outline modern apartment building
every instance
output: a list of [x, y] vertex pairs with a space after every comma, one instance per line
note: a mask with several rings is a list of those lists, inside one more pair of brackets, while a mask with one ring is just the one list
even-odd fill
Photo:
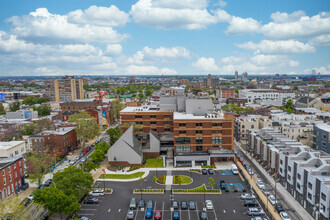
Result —
[[325, 152], [330, 154], [330, 124], [323, 123], [321, 124], [314, 125], [313, 140], [312, 142], [315, 149], [321, 150]]
[[286, 136], [273, 129], [267, 128], [250, 131], [249, 140], [249, 146], [253, 156], [254, 156], [273, 177], [278, 174], [280, 184], [284, 186], [291, 195], [316, 219], [320, 219], [322, 220], [329, 219], [330, 215], [330, 155], [320, 151], [316, 151], [309, 147], [286, 137]]
[[215, 87], [219, 86], [219, 78], [212, 78], [211, 73], [210, 75], [209, 73], [207, 78], [203, 78], [202, 81], [202, 86], [209, 87]]
[[279, 90], [271, 89], [245, 89], [239, 91], [239, 97], [242, 98], [246, 98], [248, 99], [248, 103], [251, 104], [255, 102], [256, 101], [261, 100], [266, 101], [264, 100], [271, 101], [278, 101], [284, 103], [285, 100], [289, 98], [293, 98], [295, 97], [295, 93], [292, 93]]
[[53, 101], [70, 101], [78, 99], [82, 99], [86, 96], [84, 95], [85, 91], [83, 87], [87, 83], [86, 79], [82, 78], [77, 79], [72, 76], [65, 76], [60, 79], [47, 79], [45, 80], [46, 96], [52, 100]]
[[122, 128], [123, 130], [128, 129], [122, 124], [131, 123], [135, 123], [143, 126], [142, 131], [137, 133], [137, 137], [143, 144], [147, 143], [148, 135], [151, 130], [157, 133], [160, 138], [160, 151], [174, 150], [174, 166], [192, 166], [204, 164], [210, 164], [217, 161], [228, 160], [234, 157], [233, 146], [233, 115], [229, 114], [225, 114], [213, 111], [212, 99], [205, 97], [181, 96], [161, 96], [159, 104], [154, 106], [127, 107], [120, 112]]

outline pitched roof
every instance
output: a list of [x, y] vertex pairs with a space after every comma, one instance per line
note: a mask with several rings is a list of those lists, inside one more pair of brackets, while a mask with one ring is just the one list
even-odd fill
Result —
[[304, 97], [302, 97], [297, 100], [297, 102], [298, 102], [302, 103], [307, 104], [312, 101], [314, 100], [314, 98], [306, 96]]
[[127, 144], [127, 146], [128, 146], [134, 150], [137, 154], [142, 155], [142, 151], [141, 149], [142, 145], [139, 141], [134, 135], [133, 130], [133, 126], [132, 124], [118, 140], [119, 141], [121, 141]]

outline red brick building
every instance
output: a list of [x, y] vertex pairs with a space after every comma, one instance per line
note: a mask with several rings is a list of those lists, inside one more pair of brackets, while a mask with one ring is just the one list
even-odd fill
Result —
[[241, 107], [247, 105], [245, 104], [249, 101], [245, 98], [228, 98], [227, 100], [227, 104], [235, 104]]
[[221, 98], [230, 98], [235, 97], [235, 92], [234, 90], [226, 89], [221, 89]]
[[17, 157], [5, 158], [0, 158], [0, 199], [3, 199], [14, 194], [15, 190], [19, 189], [22, 185], [24, 180], [24, 163], [22, 155]]

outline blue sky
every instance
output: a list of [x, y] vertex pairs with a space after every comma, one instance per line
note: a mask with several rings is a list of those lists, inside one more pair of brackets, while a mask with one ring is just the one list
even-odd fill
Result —
[[81, 75], [153, 75], [214, 74], [233, 75], [236, 69], [239, 73], [246, 71], [250, 74], [308, 74], [314, 69], [322, 74], [330, 74], [330, 0], [279, 0], [275, 1], [255, 0], [180, 0], [127, 0], [123, 1], [89, 0], [0, 0], [0, 76], [41, 75], [62, 75], [66, 74]]

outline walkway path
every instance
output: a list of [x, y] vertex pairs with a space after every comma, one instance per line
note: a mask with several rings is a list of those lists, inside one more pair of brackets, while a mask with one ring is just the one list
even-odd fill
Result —
[[171, 188], [173, 181], [173, 176], [171, 175], [167, 175], [166, 178], [165, 182], [166, 188], [166, 190], [171, 190]]

